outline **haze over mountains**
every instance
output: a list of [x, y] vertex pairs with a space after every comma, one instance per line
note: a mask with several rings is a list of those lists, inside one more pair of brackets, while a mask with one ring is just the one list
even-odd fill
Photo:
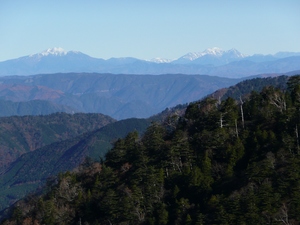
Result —
[[116, 119], [122, 119], [135, 117], [140, 118], [145, 118], [157, 113], [169, 107], [187, 103], [201, 98], [220, 88], [227, 87], [241, 81], [241, 79], [235, 79], [216, 77], [201, 75], [190, 75], [188, 76], [180, 74], [158, 75], [145, 75], [141, 76], [135, 75], [121, 75], [107, 74], [85, 73], [59, 73], [55, 74], [48, 74], [28, 76], [8, 76], [0, 78], [0, 105], [6, 110], [0, 113], [0, 116], [19, 115], [34, 115], [47, 114], [55, 112], [71, 112], [100, 113], [111, 116]]
[[91, 72], [102, 73], [125, 74], [151, 74], [155, 75], [160, 74], [176, 73], [187, 74], [203, 74], [224, 77], [239, 78], [262, 73], [284, 73], [300, 69], [300, 53], [296, 52], [280, 52], [273, 55], [269, 55], [255, 54], [250, 56], [240, 53], [237, 49], [232, 49], [227, 51], [217, 48], [206, 49], [205, 51], [188, 53], [185, 55], [174, 60], [164, 59], [158, 58], [150, 60], [143, 60], [131, 57], [117, 58], [113, 58], [106, 60], [91, 57], [81, 52], [75, 51], [66, 51], [61, 48], [52, 48], [40, 53], [0, 62], [0, 76], [13, 75], [27, 75], [51, 73], [74, 72]]

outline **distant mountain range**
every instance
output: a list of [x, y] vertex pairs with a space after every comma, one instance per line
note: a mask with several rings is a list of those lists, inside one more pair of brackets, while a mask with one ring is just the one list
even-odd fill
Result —
[[237, 50], [233, 49], [226, 51], [216, 48], [207, 49], [202, 52], [195, 52], [189, 53], [177, 59], [173, 60], [157, 58], [150, 60], [143, 60], [131, 57], [117, 58], [113, 58], [106, 60], [91, 57], [83, 53], [76, 51], [66, 51], [61, 48], [51, 48], [40, 53], [0, 62], [0, 76], [15, 75], [28, 75], [52, 73], [81, 72], [111, 73], [114, 74], [151, 74], [155, 75], [160, 74], [176, 73], [185, 74], [203, 74], [224, 77], [239, 78], [252, 75], [264, 73], [283, 73], [300, 69], [300, 52], [282, 52], [272, 55], [266, 55], [256, 54], [249, 56], [241, 53]]

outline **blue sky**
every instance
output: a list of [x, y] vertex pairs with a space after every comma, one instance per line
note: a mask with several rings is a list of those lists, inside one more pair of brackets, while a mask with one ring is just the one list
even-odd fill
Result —
[[245, 54], [261, 53], [266, 54], [273, 54], [279, 51], [293, 51], [300, 52], [300, 0], [294, 0], [189, 0], [104, 0], [13, 0], [0, 0], [0, 61], [36, 53], [52, 47], [61, 47], [67, 50], [74, 50], [83, 52], [94, 57], [107, 59], [113, 57], [125, 57], [129, 56], [144, 59], [159, 57], [172, 59], [177, 58], [189, 52], [198, 52], [213, 47], [219, 47], [225, 50], [235, 48]]

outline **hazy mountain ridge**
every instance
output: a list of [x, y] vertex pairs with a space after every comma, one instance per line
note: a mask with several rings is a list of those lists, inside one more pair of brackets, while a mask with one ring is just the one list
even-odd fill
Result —
[[0, 106], [1, 110], [0, 113], [0, 117], [16, 116], [35, 115], [47, 115], [58, 112], [63, 112], [71, 114], [78, 112], [80, 112], [70, 107], [62, 105], [57, 104], [53, 102], [45, 100], [35, 100], [20, 102], [20, 100], [16, 102], [10, 101], [0, 100]]
[[84, 112], [101, 113], [117, 119], [131, 118], [132, 117], [145, 118], [160, 112], [166, 108], [189, 102], [194, 101], [220, 88], [227, 87], [237, 83], [242, 80], [208, 76], [172, 74], [155, 76], [153, 75], [127, 75], [75, 73], [61, 74], [49, 74], [29, 76], [14, 76], [0, 77], [0, 97], [4, 100], [18, 101], [45, 100], [61, 105], [66, 106], [75, 111]]
[[[280, 52], [273, 55], [267, 55], [255, 54], [251, 56], [247, 56], [234, 49], [226, 51], [218, 48], [207, 49], [202, 52], [193, 52], [185, 55], [174, 60], [161, 59], [145, 60], [129, 57], [117, 58], [113, 58], [105, 60], [91, 57], [83, 53], [76, 51], [66, 51], [61, 48], [53, 48], [40, 53], [0, 62], [0, 76], [13, 75], [26, 75], [67, 72], [90, 72], [103, 73], [126, 74], [152, 74], [156, 75], [170, 73], [195, 74], [200, 74], [213, 75], [225, 77], [243, 77], [261, 73], [282, 73], [299, 69], [300, 53], [294, 52]], [[268, 64], [273, 61], [272, 65]], [[243, 62], [248, 61], [252, 63]]]

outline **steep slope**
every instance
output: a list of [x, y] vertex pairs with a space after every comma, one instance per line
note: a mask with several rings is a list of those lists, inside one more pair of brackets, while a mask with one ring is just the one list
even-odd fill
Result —
[[[108, 150], [112, 148], [112, 143], [119, 138], [123, 138], [130, 132], [135, 130], [140, 133], [143, 133], [149, 125], [151, 121], [144, 119], [128, 119], [109, 124], [99, 129], [65, 140], [47, 145], [36, 150], [35, 151], [24, 154], [11, 164], [7, 170], [0, 175], [0, 210], [6, 207], [10, 204], [23, 197], [26, 193], [31, 192], [45, 183], [48, 178], [68, 170], [72, 170], [80, 165], [84, 160], [87, 157], [98, 160], [101, 156], [103, 158]], [[82, 120], [81, 122], [86, 122]]]
[[40, 116], [24, 116], [20, 117], [16, 116], [10, 117], [4, 117], [0, 118], [0, 141], [1, 145], [0, 150], [0, 173], [13, 161], [23, 154], [27, 152], [33, 151], [46, 145], [48, 145], [54, 142], [65, 140], [93, 130], [98, 129], [106, 125], [115, 121], [115, 120], [110, 117], [100, 114], [85, 114], [79, 113], [75, 114], [55, 113], [55, 114]]

